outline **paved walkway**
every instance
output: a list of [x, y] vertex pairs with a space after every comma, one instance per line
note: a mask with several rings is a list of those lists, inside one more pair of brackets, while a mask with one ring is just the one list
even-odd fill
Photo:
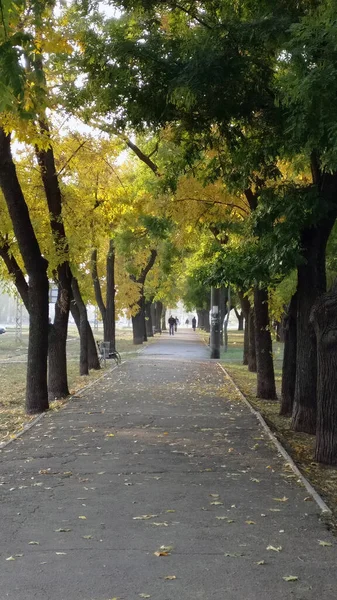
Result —
[[337, 585], [337, 545], [332, 535], [319, 520], [317, 507], [277, 453], [255, 418], [233, 393], [230, 383], [215, 363], [208, 360], [208, 351], [193, 333], [180, 332], [172, 338], [164, 335], [137, 358], [112, 371], [59, 412], [48, 414], [27, 433], [2, 450], [0, 470], [0, 600], [131, 600], [146, 598], [157, 600], [316, 600], [335, 600]]

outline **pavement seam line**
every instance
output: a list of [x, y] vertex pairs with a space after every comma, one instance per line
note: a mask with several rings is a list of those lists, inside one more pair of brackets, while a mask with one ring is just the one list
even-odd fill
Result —
[[312, 497], [320, 509], [322, 514], [327, 515], [332, 515], [332, 511], [327, 505], [319, 494], [312, 485], [301, 472], [290, 455], [273, 433], [262, 415], [251, 405], [249, 401], [244, 395], [224, 367], [220, 363], [216, 363], [233, 385], [242, 400], [259, 422], [264, 430], [276, 447], [278, 451], [288, 463], [294, 473], [300, 480], [308, 492]]
[[[42, 413], [30, 422], [24, 426], [22, 430], [14, 434], [12, 438], [5, 442], [0, 442], [0, 452], [10, 444], [19, 438], [37, 424], [41, 420], [45, 417], [50, 414], [50, 410], [49, 410]], [[117, 364], [116, 366], [108, 370], [102, 375], [95, 380], [89, 383], [77, 392], [76, 391], [71, 395], [63, 400], [63, 405], [59, 408], [63, 408], [64, 405], [67, 404], [75, 397], [82, 396], [80, 395], [99, 381], [103, 379], [107, 374], [113, 371], [118, 368]], [[122, 365], [127, 361], [122, 361]]]

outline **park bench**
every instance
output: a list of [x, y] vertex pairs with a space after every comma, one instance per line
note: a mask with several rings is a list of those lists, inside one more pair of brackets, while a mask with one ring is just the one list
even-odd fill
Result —
[[101, 364], [105, 365], [106, 367], [106, 361], [109, 360], [114, 360], [116, 364], [117, 365], [121, 364], [121, 357], [118, 351], [114, 349], [115, 350], [111, 350], [111, 342], [98, 341], [96, 342], [97, 346], [99, 359]]

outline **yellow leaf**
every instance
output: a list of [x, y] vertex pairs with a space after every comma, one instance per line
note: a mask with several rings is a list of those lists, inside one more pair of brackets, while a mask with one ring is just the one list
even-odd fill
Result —
[[256, 523], [256, 522], [249, 520], [248, 521], [247, 519], [246, 524], [251, 525], [255, 525]]
[[282, 551], [282, 546], [275, 547], [271, 545], [268, 545], [266, 549], [268, 550], [272, 550], [273, 551], [278, 552]]
[[216, 506], [223, 505], [223, 502], [217, 501], [213, 501], [215, 502], [211, 502], [210, 504]]
[[284, 576], [283, 579], [288, 582], [293, 582], [298, 580], [298, 577], [296, 576]]
[[284, 496], [283, 498], [273, 498], [274, 501], [281, 502], [285, 502], [289, 499], [288, 498]]
[[88, 519], [85, 517], [87, 516], [80, 516], [77, 518], [84, 520]]
[[320, 540], [318, 540], [320, 546], [329, 547], [333, 546], [332, 545], [332, 543]]
[[164, 579], [167, 580], [174, 580], [178, 578], [174, 575], [167, 575], [169, 576], [165, 576]]
[[155, 514], [147, 514], [149, 515], [144, 515], [133, 517], [133, 520], [146, 520], [157, 517], [159, 515]]
[[37, 541], [31, 541], [30, 540], [29, 545], [38, 545], [41, 544]]

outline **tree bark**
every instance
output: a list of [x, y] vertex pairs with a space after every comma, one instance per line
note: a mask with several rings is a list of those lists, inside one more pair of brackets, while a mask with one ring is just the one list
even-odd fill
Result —
[[[54, 247], [58, 260], [58, 264], [55, 275], [55, 279], [59, 289], [55, 310], [54, 328], [49, 328], [49, 356], [48, 389], [49, 397], [54, 399], [66, 397], [69, 393], [67, 378], [67, 353], [66, 344], [71, 295], [71, 287], [72, 275], [68, 259], [69, 249], [63, 221], [62, 208], [62, 197], [56, 170], [54, 154], [52, 144], [47, 150], [36, 148], [36, 155], [39, 165], [48, 207]], [[50, 139], [50, 132], [47, 118], [39, 121], [40, 131]], [[42, 62], [40, 68], [42, 69]]]
[[109, 249], [106, 262], [106, 276], [107, 280], [106, 297], [106, 320], [104, 334], [104, 340], [110, 343], [110, 351], [113, 352], [116, 350], [116, 326], [115, 303], [115, 250], [112, 238], [109, 243]]
[[146, 339], [145, 314], [144, 311], [144, 298], [142, 297], [138, 302], [139, 309], [137, 314], [134, 316], [132, 316], [133, 338], [133, 344], [136, 345], [142, 344]]
[[282, 385], [280, 415], [285, 416], [292, 416], [294, 399], [296, 375], [296, 358], [297, 336], [297, 296], [295, 293], [291, 299], [286, 317], [283, 321], [284, 323], [283, 329], [284, 333], [284, 350], [282, 374]]
[[166, 316], [166, 310], [167, 310], [166, 306], [163, 305], [162, 307], [161, 320], [161, 327], [162, 331], [167, 331]]
[[334, 288], [328, 293], [320, 297], [314, 305], [311, 314], [310, 320], [314, 327], [317, 340], [318, 376], [317, 381], [317, 422], [315, 458], [318, 462], [333, 465], [337, 465], [337, 286], [335, 282]]
[[146, 331], [147, 337], [153, 337], [153, 330], [152, 311], [152, 305], [153, 307], [152, 301], [145, 301], [145, 319]]
[[249, 345], [248, 364], [248, 370], [251, 372], [257, 372], [256, 350], [255, 325], [255, 313], [254, 308], [251, 308], [249, 313], [248, 330]]
[[4, 261], [7, 268], [8, 272], [12, 277], [15, 286], [27, 311], [29, 310], [28, 293], [28, 285], [25, 279], [24, 275], [13, 254], [12, 255], [9, 243], [5, 240], [0, 240], [0, 255]]
[[103, 325], [104, 336], [104, 340], [106, 340], [105, 333], [106, 325], [106, 307], [103, 299], [101, 287], [98, 274], [97, 265], [97, 249], [93, 249], [91, 256], [91, 274], [94, 290], [96, 303], [101, 314]]
[[48, 377], [48, 391], [49, 401], [66, 397], [70, 394], [69, 393], [67, 372], [66, 349], [67, 334], [70, 304], [70, 290], [65, 290], [59, 283], [58, 296], [55, 306], [55, 312], [54, 323], [49, 325]]
[[140, 344], [147, 340], [147, 336], [145, 320], [145, 306], [144, 287], [147, 275], [153, 266], [157, 257], [157, 250], [152, 249], [147, 263], [141, 272], [138, 278], [131, 276], [130, 277], [132, 280], [139, 284], [140, 288], [140, 296], [138, 302], [137, 301], [138, 309], [136, 315], [132, 317], [133, 335], [133, 344]]
[[[92, 330], [89, 321], [87, 321], [87, 332], [88, 358], [88, 365], [89, 369], [100, 370], [101, 366], [98, 357], [97, 348]], [[73, 298], [70, 305], [71, 314], [72, 315], [80, 336], [81, 335], [80, 322], [80, 313], [78, 307]]]
[[157, 332], [161, 333], [162, 329], [161, 318], [162, 318], [163, 306], [162, 302], [158, 301], [155, 304], [155, 324], [156, 332]]
[[242, 293], [244, 292], [239, 291], [238, 294], [240, 300], [241, 308], [244, 319], [244, 338], [243, 361], [243, 365], [248, 365], [249, 351], [249, 315], [251, 307], [250, 308], [250, 303], [247, 297]]
[[238, 331], [243, 331], [244, 329], [244, 315], [242, 311], [241, 312], [241, 313], [238, 311], [236, 307], [234, 307], [234, 311], [238, 321]]
[[276, 392], [274, 370], [272, 350], [272, 341], [270, 331], [268, 304], [268, 294], [267, 290], [261, 289], [255, 287], [254, 292], [255, 331], [257, 371], [257, 398], [273, 400], [277, 398]]
[[298, 266], [297, 303], [297, 346], [296, 361], [297, 365], [292, 426], [294, 430], [315, 434], [316, 428], [317, 398], [316, 394], [317, 378], [317, 354], [316, 339], [313, 327], [309, 320], [312, 308], [316, 300], [326, 290], [325, 257], [326, 245], [332, 226], [329, 222], [325, 227], [321, 225], [304, 231], [302, 235], [302, 241], [303, 255], [305, 263]]
[[89, 375], [88, 360], [88, 341], [87, 324], [88, 320], [86, 307], [82, 299], [79, 288], [78, 284], [77, 279], [73, 277], [72, 282], [72, 289], [74, 300], [76, 304], [80, 314], [80, 321], [79, 325], [80, 331], [80, 376]]
[[204, 314], [202, 310], [201, 309], [196, 311], [197, 313], [198, 321], [197, 325], [199, 329], [203, 330], [204, 328]]
[[10, 135], [6, 135], [4, 130], [0, 127], [0, 186], [3, 193], [13, 226], [14, 231], [29, 279], [28, 286], [28, 300], [30, 324], [29, 334], [26, 395], [26, 410], [28, 414], [36, 414], [48, 409], [47, 370], [48, 338], [49, 284], [47, 273], [47, 261], [41, 254], [38, 242], [31, 222], [29, 213], [17, 175], [11, 152], [10, 141]]
[[204, 327], [205, 331], [209, 333], [210, 331], [210, 321], [209, 308], [207, 309], [203, 309], [204, 319]]

